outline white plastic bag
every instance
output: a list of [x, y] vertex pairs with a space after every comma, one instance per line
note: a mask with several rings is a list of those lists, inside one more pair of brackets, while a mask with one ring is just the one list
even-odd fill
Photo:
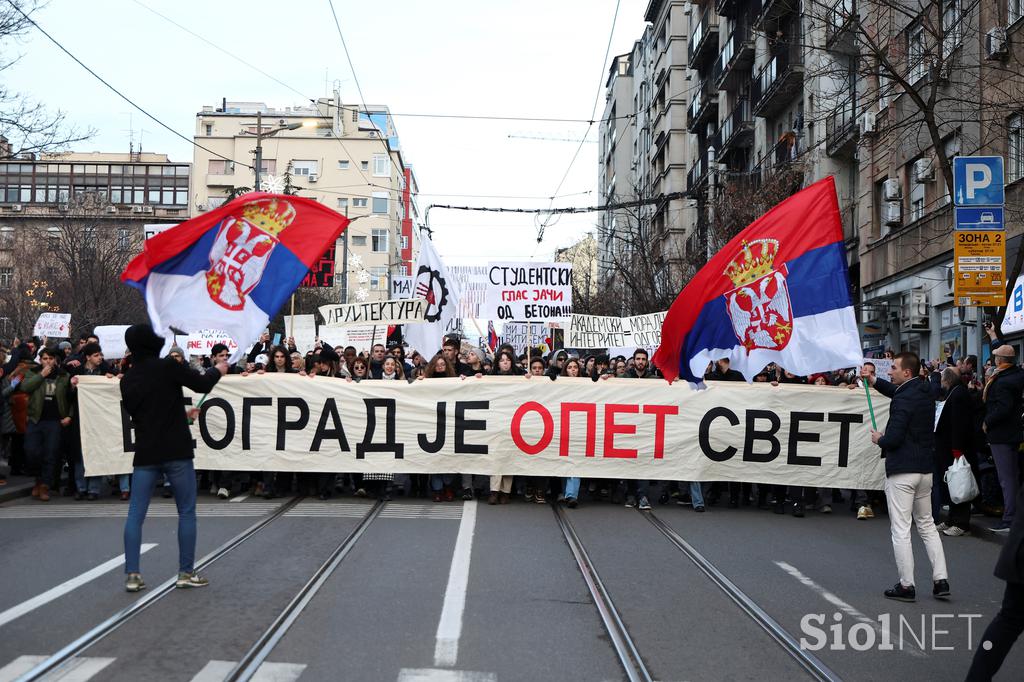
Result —
[[959, 504], [973, 500], [980, 492], [970, 467], [964, 456], [955, 459], [953, 463], [946, 471], [944, 478], [949, 490], [951, 501], [955, 504]]

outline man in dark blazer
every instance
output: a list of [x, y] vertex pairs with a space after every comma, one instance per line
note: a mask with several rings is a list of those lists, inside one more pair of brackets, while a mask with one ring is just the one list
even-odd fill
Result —
[[945, 600], [950, 594], [946, 564], [940, 537], [933, 520], [931, 506], [931, 491], [933, 483], [934, 433], [935, 405], [928, 382], [920, 377], [920, 360], [915, 353], [904, 352], [897, 355], [889, 372], [892, 381], [877, 379], [870, 371], [862, 369], [862, 377], [890, 400], [889, 419], [884, 432], [872, 431], [872, 441], [881, 448], [886, 470], [885, 492], [889, 510], [892, 539], [899, 578], [895, 586], [883, 592], [886, 598], [909, 602], [915, 601], [914, 560], [910, 531], [913, 520], [924, 544], [932, 567], [933, 596]]
[[1009, 532], [1016, 510], [1014, 497], [1020, 484], [1020, 458], [1019, 447], [1024, 437], [1022, 426], [1022, 410], [1024, 406], [1024, 371], [1016, 363], [1015, 349], [1005, 344], [997, 347], [991, 352], [995, 365], [995, 372], [986, 382], [982, 397], [985, 405], [984, 429], [996, 467], [999, 481], [1004, 500], [1004, 510], [1002, 520], [991, 528], [995, 532]]
[[[938, 530], [948, 537], [959, 537], [970, 533], [970, 500], [955, 505], [950, 498], [948, 487], [944, 480], [946, 470], [960, 457], [965, 457], [969, 463], [974, 456], [971, 445], [973, 434], [973, 409], [968, 389], [963, 385], [959, 371], [953, 367], [947, 367], [942, 371], [940, 384], [944, 402], [936, 425], [935, 436], [935, 471], [933, 481], [932, 512]], [[946, 520], [940, 523], [942, 504], [949, 504], [949, 512]]]
[[[1008, 537], [998, 559], [994, 572], [995, 576], [1007, 582], [1001, 609], [986, 629], [978, 646], [967, 677], [967, 682], [990, 681], [999, 669], [1014, 643], [1024, 630], [1024, 515], [1017, 515], [1009, 531]], [[1024, 504], [1024, 485], [1017, 493], [1017, 508]]]

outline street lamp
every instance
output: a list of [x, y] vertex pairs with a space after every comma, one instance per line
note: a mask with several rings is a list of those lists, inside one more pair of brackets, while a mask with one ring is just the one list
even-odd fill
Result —
[[[256, 192], [261, 191], [262, 142], [262, 138], [272, 136], [282, 131], [293, 130], [305, 127], [314, 127], [318, 123], [314, 120], [308, 119], [298, 123], [294, 123], [285, 125], [272, 129], [265, 133], [262, 130], [262, 111], [257, 111], [257, 124], [255, 156], [256, 160], [254, 172], [255, 172], [255, 179], [254, 188]], [[241, 135], [250, 134], [246, 131], [242, 131]]]

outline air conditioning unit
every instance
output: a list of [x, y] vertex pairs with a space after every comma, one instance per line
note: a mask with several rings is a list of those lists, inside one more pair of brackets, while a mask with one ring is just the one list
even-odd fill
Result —
[[319, 177], [317, 173], [310, 173], [308, 177], [308, 181], [311, 183], [315, 183], [318, 181]]
[[132, 213], [139, 214], [143, 213], [143, 207], [137, 205], [132, 207]]
[[919, 290], [912, 290], [902, 295], [900, 313], [900, 326], [903, 331], [927, 331], [930, 327], [928, 296], [926, 292]]
[[60, 212], [67, 212], [69, 209], [69, 204], [67, 203], [60, 203], [56, 206]]
[[888, 202], [892, 201], [896, 201], [900, 199], [902, 194], [899, 180], [895, 178], [888, 178], [883, 181], [882, 190], [883, 200]]
[[898, 226], [902, 224], [902, 202], [898, 201], [886, 201], [883, 205], [882, 215], [884, 224], [888, 226]]
[[914, 161], [913, 171], [914, 179], [918, 182], [927, 182], [934, 181], [935, 177], [935, 172], [933, 163], [931, 157], [924, 157]]
[[204, 203], [197, 203], [196, 206], [196, 210], [202, 212], [208, 210], [208, 204]]
[[143, 206], [142, 208], [142, 212], [146, 214], [150, 214], [154, 213], [154, 210], [152, 206]]
[[106, 207], [105, 212], [109, 214], [116, 214], [117, 212], [117, 207], [112, 205]]
[[23, 208], [22, 204], [14, 204], [10, 206], [10, 208], [13, 212], [19, 212], [23, 210]]
[[876, 112], [866, 111], [861, 114], [859, 121], [860, 135], [873, 135], [876, 131]]
[[988, 30], [986, 34], [986, 59], [991, 60], [998, 60], [1008, 55], [1008, 45], [1006, 28], [1001, 26], [997, 26]]

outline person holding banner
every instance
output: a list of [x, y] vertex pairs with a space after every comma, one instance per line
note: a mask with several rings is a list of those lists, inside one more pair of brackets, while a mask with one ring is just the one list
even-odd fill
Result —
[[[493, 475], [490, 478], [490, 493], [488, 499], [488, 505], [503, 504], [509, 504], [513, 481], [513, 476]], [[499, 350], [492, 369], [492, 376], [521, 376], [526, 373], [517, 364], [513, 353], [508, 350]]]
[[[575, 509], [578, 505], [579, 493], [581, 482], [581, 477], [567, 477], [564, 482], [564, 501], [567, 507]], [[576, 358], [569, 358], [563, 362], [560, 377], [577, 378], [581, 377], [581, 366], [580, 361]]]
[[[455, 474], [430, 474], [429, 479], [433, 502], [454, 501], [454, 492], [452, 488], [455, 478]], [[420, 380], [427, 378], [452, 378], [456, 376], [454, 366], [448, 362], [447, 353], [439, 353], [432, 358], [423, 374], [416, 378]], [[470, 490], [470, 499], [472, 499], [472, 494]], [[394, 358], [389, 358], [392, 362]]]
[[50, 501], [50, 484], [60, 484], [59, 459], [62, 428], [71, 424], [73, 407], [69, 397], [70, 381], [68, 374], [60, 367], [61, 355], [59, 351], [47, 347], [40, 351], [38, 365], [26, 372], [25, 377], [18, 387], [19, 391], [28, 395], [28, 422], [25, 440], [25, 449], [27, 458], [39, 472], [36, 477], [36, 484], [32, 491], [32, 496], [41, 501]]
[[193, 463], [194, 455], [193, 437], [187, 420], [200, 412], [194, 406], [187, 416], [182, 407], [184, 400], [182, 388], [188, 388], [196, 393], [208, 394], [229, 369], [226, 361], [222, 360], [202, 374], [172, 359], [158, 357], [165, 341], [147, 324], [131, 326], [125, 333], [125, 341], [132, 355], [132, 365], [121, 380], [120, 388], [122, 403], [132, 422], [135, 433], [135, 452], [133, 460], [133, 491], [124, 528], [126, 591], [137, 592], [145, 587], [140, 571], [142, 528], [155, 484], [164, 474], [170, 479], [178, 513], [179, 572], [175, 584], [176, 588], [205, 587], [209, 582], [194, 572], [194, 561], [197, 530], [196, 517], [196, 477]]
[[933, 596], [940, 599], [949, 599], [950, 590], [944, 552], [931, 512], [931, 493], [933, 472], [935, 407], [929, 384], [920, 377], [920, 359], [913, 352], [902, 352], [895, 356], [890, 372], [891, 382], [876, 378], [869, 371], [862, 369], [862, 378], [891, 401], [888, 421], [884, 431], [871, 430], [872, 442], [879, 446], [885, 459], [885, 492], [889, 510], [893, 546], [899, 577], [898, 583], [883, 593], [886, 598], [907, 602], [915, 602], [914, 558], [910, 532], [912, 522], [916, 525], [932, 566]]

